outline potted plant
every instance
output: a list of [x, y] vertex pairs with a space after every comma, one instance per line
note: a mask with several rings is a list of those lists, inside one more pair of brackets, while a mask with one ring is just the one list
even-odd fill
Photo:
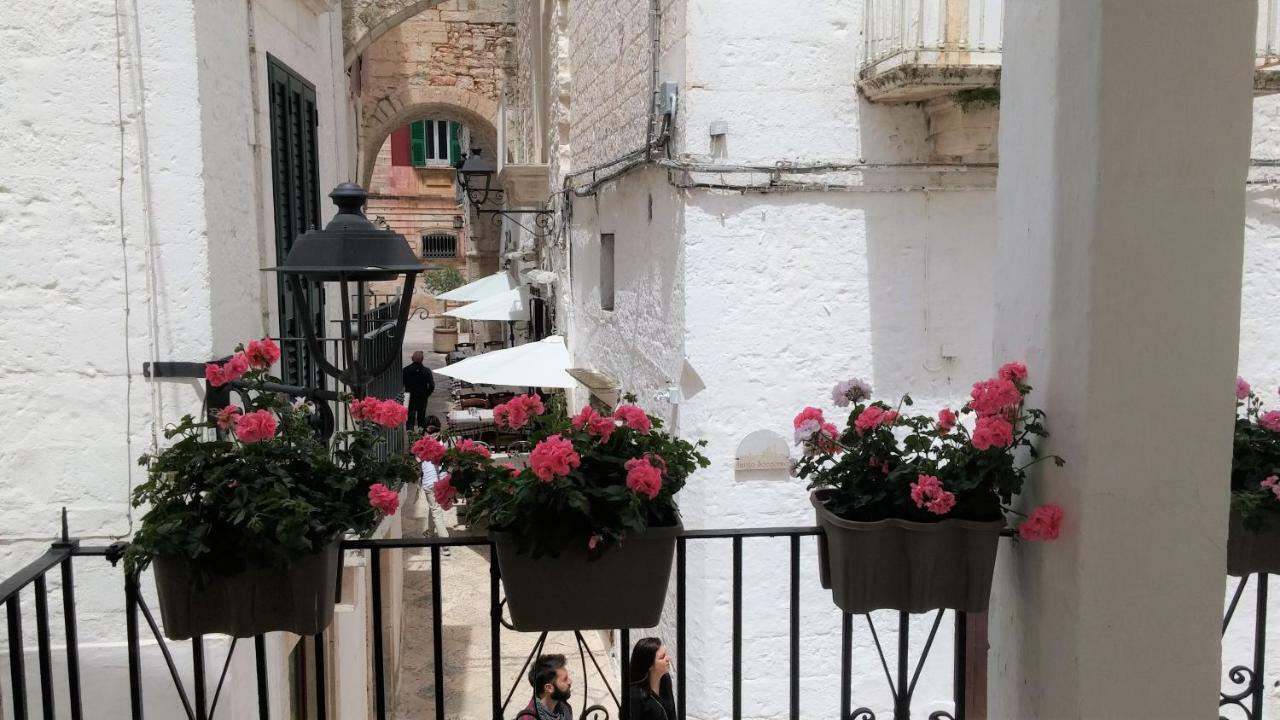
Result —
[[669, 580], [676, 538], [682, 529], [675, 497], [693, 472], [709, 462], [698, 450], [704, 443], [692, 444], [663, 432], [661, 420], [646, 414], [631, 395], [608, 415], [587, 406], [570, 419], [557, 399], [547, 409], [539, 398], [525, 394], [494, 409], [495, 423], [511, 431], [529, 427], [533, 444], [527, 468], [499, 465], [482, 449], [462, 443], [446, 450], [430, 439], [415, 444], [415, 453], [424, 459], [439, 458], [448, 475], [435, 485], [436, 498], [447, 508], [460, 496], [467, 497], [472, 521], [487, 526], [496, 553], [514, 628], [523, 631], [651, 627], [659, 622]]
[[1229, 575], [1243, 576], [1257, 572], [1280, 573], [1280, 410], [1264, 411], [1262, 402], [1244, 379], [1238, 377], [1236, 383], [1237, 411], [1234, 436], [1231, 478], [1231, 499], [1227, 562]]
[[[854, 405], [843, 430], [826, 421], [820, 409], [808, 407], [794, 419], [795, 439], [803, 454], [795, 464], [795, 475], [808, 480], [812, 503], [823, 534], [820, 538], [820, 569], [823, 586], [831, 589], [835, 603], [847, 613], [862, 613], [884, 608], [915, 612], [944, 608], [981, 613], [987, 608], [998, 540], [1014, 497], [1022, 490], [1028, 468], [1046, 458], [1064, 464], [1057, 456], [1038, 457], [1034, 441], [1046, 436], [1043, 411], [1025, 408], [1027, 370], [1020, 362], [1003, 365], [996, 377], [974, 384], [970, 400], [957, 412], [945, 407], [936, 417], [903, 412], [913, 402], [907, 394], [894, 406], [871, 400], [871, 386], [858, 378], [834, 386], [833, 399], [838, 406]], [[1035, 508], [1019, 528], [1020, 536], [1031, 541], [1057, 538], [1063, 511], [1054, 504]]]
[[177, 640], [212, 632], [244, 637], [279, 630], [311, 635], [324, 629], [332, 620], [339, 560], [339, 542], [346, 533], [367, 534], [397, 508], [399, 487], [418, 478], [417, 466], [407, 454], [378, 458], [379, 428], [403, 426], [408, 410], [396, 401], [365, 398], [351, 401], [354, 429], [337, 433], [327, 444], [316, 432], [310, 407], [264, 389], [264, 383], [279, 381], [267, 374], [281, 353], [270, 339], [250, 342], [225, 363], [206, 366], [206, 379], [215, 387], [233, 382], [245, 404], [225, 406], [213, 420], [198, 421], [189, 415], [164, 431], [169, 447], [140, 457], [149, 477], [132, 493], [132, 505], [147, 508], [125, 555], [127, 571], [135, 574], [153, 565], [166, 637]]

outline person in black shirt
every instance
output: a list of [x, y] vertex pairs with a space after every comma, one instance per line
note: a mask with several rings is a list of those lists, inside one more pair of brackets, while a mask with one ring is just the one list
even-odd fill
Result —
[[631, 720], [677, 720], [671, 677], [671, 657], [666, 647], [659, 638], [647, 637], [636, 642], [631, 654], [629, 684], [627, 691]]
[[423, 364], [424, 355], [423, 351], [415, 351], [411, 357], [411, 363], [403, 369], [403, 384], [408, 397], [408, 409], [409, 413], [408, 424], [409, 429], [421, 429], [425, 427], [426, 415], [428, 400], [435, 388], [434, 378], [430, 369]]

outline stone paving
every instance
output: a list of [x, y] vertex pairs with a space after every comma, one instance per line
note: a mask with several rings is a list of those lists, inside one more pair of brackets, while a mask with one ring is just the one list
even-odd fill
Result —
[[[445, 717], [451, 720], [492, 720], [490, 667], [489, 572], [488, 548], [482, 547], [459, 547], [441, 560]], [[430, 550], [405, 551], [404, 612], [401, 665], [392, 717], [396, 720], [424, 720], [435, 717], [435, 707]], [[530, 689], [520, 671], [537, 639], [537, 634], [518, 633], [502, 628], [500, 657], [502, 697], [517, 688], [505, 716], [511, 719], [528, 700]], [[570, 671], [574, 681], [574, 715], [583, 712], [583, 669], [571, 633], [550, 633], [544, 652], [565, 654], [570, 660]], [[443, 365], [443, 356], [431, 352], [431, 320], [411, 320], [404, 347], [406, 364], [413, 350], [420, 349], [427, 353], [425, 363], [434, 369]], [[406, 536], [422, 535], [426, 526], [426, 502], [417, 495], [404, 507], [404, 532]], [[583, 635], [596, 651], [596, 659], [609, 675], [609, 683], [617, 690], [617, 671], [604, 651], [607, 646], [603, 633], [587, 632]], [[609, 694], [587, 658], [589, 702], [585, 704], [604, 704]], [[429, 412], [442, 417], [448, 401], [447, 379], [437, 375], [437, 390], [428, 403]], [[446, 513], [447, 524], [457, 533], [455, 512]], [[610, 716], [617, 716], [616, 708], [610, 701]]]

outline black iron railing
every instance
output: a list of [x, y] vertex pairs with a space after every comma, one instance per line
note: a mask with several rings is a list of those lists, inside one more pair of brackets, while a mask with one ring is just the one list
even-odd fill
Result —
[[[21, 594], [32, 587], [37, 622], [36, 637], [41, 718], [53, 718], [59, 706], [68, 707], [72, 720], [85, 717], [81, 695], [74, 560], [81, 557], [118, 561], [125, 545], [84, 546], [66, 536], [64, 516], [64, 536], [40, 558], [0, 584], [0, 598], [6, 606], [13, 718], [26, 719], [31, 711], [24, 647]], [[801, 676], [805, 639], [801, 622], [801, 545], [821, 532], [813, 526], [728, 530], [687, 530], [678, 538], [675, 573], [675, 644], [685, 670], [707, 660], [688, 651], [689, 544], [728, 541], [732, 547], [732, 718], [743, 716], [743, 582], [744, 548], [759, 538], [781, 538], [789, 541], [788, 586], [789, 663], [786, 702], [791, 718], [801, 718]], [[143, 718], [145, 685], [162, 681], [143, 674], [141, 652], [144, 633], [152, 635], [162, 655], [180, 707], [169, 708], [162, 717], [212, 720], [226, 694], [256, 692], [261, 720], [272, 718], [267, 654], [263, 636], [253, 637], [257, 688], [225, 686], [237, 640], [233, 641], [212, 694], [206, 678], [204, 638], [191, 639], [192, 681], [188, 689], [160, 626], [140, 590], [137, 578], [122, 575], [131, 718]], [[383, 580], [385, 553], [399, 549], [427, 549], [430, 553], [435, 715], [440, 720], [452, 713], [445, 690], [447, 667], [442, 638], [441, 552], [448, 547], [489, 545], [481, 535], [449, 538], [366, 539], [343, 542], [343, 550], [367, 552], [369, 573], [374, 718], [390, 717], [387, 654], [384, 647]], [[500, 661], [502, 631], [512, 626], [504, 620], [500, 568], [489, 563], [490, 684], [493, 718], [515, 718], [530, 693], [522, 675], [546, 639], [540, 637], [519, 675], [504, 678]], [[942, 624], [943, 612], [934, 614], [920, 658], [911, 665], [908, 614], [898, 614], [896, 667], [891, 667], [871, 616], [865, 616], [891, 693], [895, 720], [908, 719], [922, 668]], [[592, 669], [603, 679], [614, 707], [594, 705], [579, 715], [587, 720], [628, 718], [625, 697], [631, 631], [619, 629], [620, 674], [610, 680], [580, 633], [575, 638], [585, 682]], [[311, 676], [305, 680], [311, 705], [302, 716], [325, 720], [336, 715], [327, 696], [327, 667], [333, 667], [323, 632], [309, 639], [310, 662], [301, 664]], [[874, 720], [876, 714], [866, 707], [855, 707], [852, 682], [855, 647], [853, 641], [854, 617], [843, 614], [840, 681], [827, 698], [839, 697], [841, 719]], [[971, 646], [985, 647], [985, 643], [969, 643], [964, 614], [955, 613], [954, 711], [933, 711], [929, 720], [964, 720], [971, 698], [967, 697], [966, 650]], [[66, 679], [55, 679], [50, 649], [53, 632], [49, 623], [47, 574], [60, 571], [66, 655]], [[679, 671], [675, 685], [680, 720], [684, 720], [688, 698], [687, 672]], [[55, 686], [65, 690], [55, 699]]]
[[[1251, 664], [1234, 664], [1228, 672], [1226, 677], [1232, 687], [1221, 690], [1219, 705], [1221, 711], [1228, 712], [1230, 716], [1250, 720], [1261, 720], [1264, 716], [1264, 694], [1263, 685], [1265, 667], [1268, 599], [1268, 573], [1257, 573], [1238, 578], [1223, 620], [1222, 635], [1225, 640], [1241, 600], [1249, 589], [1252, 580], [1254, 607], [1254, 620]], [[1224, 643], [1224, 663], [1234, 662], [1225, 657], [1229, 651], [1228, 644]], [[1227, 720], [1228, 715], [1220, 715], [1221, 720]]]

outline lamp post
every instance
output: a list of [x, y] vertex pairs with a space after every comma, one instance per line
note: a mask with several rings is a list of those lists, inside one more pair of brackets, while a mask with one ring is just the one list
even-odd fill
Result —
[[[463, 163], [458, 172], [459, 182], [468, 200], [475, 208], [476, 214], [491, 215], [506, 218], [534, 234], [540, 234], [522, 223], [515, 216], [524, 215], [532, 215], [535, 226], [543, 233], [553, 232], [554, 211], [547, 209], [514, 209], [501, 207], [505, 200], [505, 190], [491, 186], [496, 169], [492, 162], [483, 157], [481, 148], [473, 148], [472, 153]], [[499, 207], [494, 209], [484, 209], [492, 194]]]
[[[288, 283], [301, 313], [301, 320], [308, 347], [323, 371], [348, 386], [357, 397], [363, 397], [369, 383], [399, 361], [416, 278], [423, 268], [403, 236], [377, 227], [364, 216], [362, 209], [368, 196], [364, 189], [352, 183], [341, 183], [330, 194], [339, 211], [324, 229], [310, 231], [300, 236], [285, 260], [278, 266], [264, 269], [277, 273], [281, 282]], [[390, 347], [385, 357], [363, 357], [360, 351], [366, 284], [370, 282], [395, 280], [403, 275], [404, 281]], [[338, 283], [342, 306], [342, 350], [345, 368], [340, 369], [326, 357], [312, 322], [313, 311], [308, 302], [303, 280], [321, 283]], [[357, 317], [352, 322], [351, 301], [353, 283], [358, 300]]]

